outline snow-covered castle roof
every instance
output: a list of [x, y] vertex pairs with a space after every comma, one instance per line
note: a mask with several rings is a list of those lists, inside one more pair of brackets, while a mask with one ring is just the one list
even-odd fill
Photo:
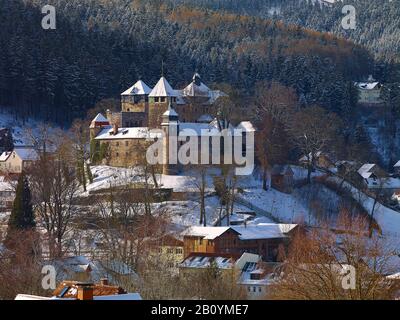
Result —
[[148, 86], [141, 80], [139, 80], [132, 86], [121, 94], [122, 95], [148, 95], [153, 90]]
[[211, 89], [204, 84], [201, 80], [199, 73], [195, 73], [193, 77], [193, 81], [186, 87], [182, 90], [183, 95], [192, 97], [199, 96], [210, 97], [210, 95]]
[[158, 81], [156, 85], [151, 92], [150, 91], [149, 97], [176, 97], [177, 95], [177, 93], [175, 91], [168, 82], [165, 77], [161, 77], [159, 81]]

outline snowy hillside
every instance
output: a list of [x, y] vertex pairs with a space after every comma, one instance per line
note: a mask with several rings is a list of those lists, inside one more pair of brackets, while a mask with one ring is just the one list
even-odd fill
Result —
[[[18, 146], [19, 145], [31, 145], [32, 141], [30, 137], [31, 132], [35, 137], [40, 133], [40, 127], [44, 125], [42, 121], [32, 119], [28, 119], [25, 121], [18, 119], [7, 111], [6, 112], [5, 108], [0, 106], [0, 128], [10, 128], [12, 131], [14, 141], [14, 145]], [[46, 124], [47, 127], [50, 127], [50, 124]]]

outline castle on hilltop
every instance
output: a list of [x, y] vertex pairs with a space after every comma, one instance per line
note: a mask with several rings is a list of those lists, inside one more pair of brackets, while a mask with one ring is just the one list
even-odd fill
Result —
[[[130, 166], [140, 164], [143, 160], [145, 150], [149, 145], [149, 141], [158, 139], [162, 137], [151, 129], [160, 129], [164, 134], [164, 152], [168, 159], [169, 141], [168, 137], [172, 135], [180, 136], [187, 129], [194, 131], [200, 136], [205, 132], [219, 129], [218, 121], [212, 116], [214, 103], [226, 94], [219, 90], [212, 90], [202, 82], [199, 74], [195, 73], [190, 84], [181, 90], [173, 89], [164, 76], [161, 77], [155, 86], [151, 88], [141, 80], [137, 81], [134, 85], [121, 94], [121, 112], [106, 111], [106, 116], [99, 114], [93, 119], [90, 125], [91, 147], [91, 152], [96, 158], [104, 163], [114, 166]], [[179, 172], [179, 165], [163, 164], [163, 174], [175, 174]], [[250, 122], [246, 121], [241, 123], [236, 127], [230, 125], [230, 129], [239, 128], [249, 131], [255, 131]]]

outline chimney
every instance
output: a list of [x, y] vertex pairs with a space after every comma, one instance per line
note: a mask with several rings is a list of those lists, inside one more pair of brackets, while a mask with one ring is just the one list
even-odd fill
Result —
[[114, 123], [116, 124], [113, 124], [113, 133], [115, 136], [118, 132], [118, 124]]
[[93, 284], [91, 283], [78, 283], [76, 284], [77, 288], [77, 299], [80, 300], [93, 300]]
[[110, 283], [109, 282], [107, 278], [104, 278], [100, 279], [100, 282], [102, 286], [106, 286]]

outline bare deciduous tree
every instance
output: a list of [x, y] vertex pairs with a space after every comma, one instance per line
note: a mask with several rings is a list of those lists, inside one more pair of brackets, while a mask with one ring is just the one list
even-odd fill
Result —
[[294, 144], [307, 158], [307, 167], [308, 169], [307, 180], [309, 184], [311, 181], [311, 174], [315, 167], [315, 164], [318, 152], [325, 151], [335, 139], [340, 124], [340, 120], [334, 113], [328, 113], [322, 108], [317, 106], [313, 106], [300, 111], [293, 115], [293, 116], [288, 127], [288, 131]]
[[350, 218], [347, 214], [343, 214], [338, 221], [335, 232], [327, 225], [320, 228], [314, 229], [306, 234], [298, 233], [294, 238], [289, 249], [288, 255], [275, 283], [270, 289], [269, 298], [276, 299], [301, 299], [312, 300], [349, 299], [353, 300], [364, 299], [388, 299], [393, 298], [394, 283], [384, 276], [393, 272], [390, 260], [396, 257], [395, 245], [376, 235], [370, 238], [368, 236], [368, 221], [361, 217]]

